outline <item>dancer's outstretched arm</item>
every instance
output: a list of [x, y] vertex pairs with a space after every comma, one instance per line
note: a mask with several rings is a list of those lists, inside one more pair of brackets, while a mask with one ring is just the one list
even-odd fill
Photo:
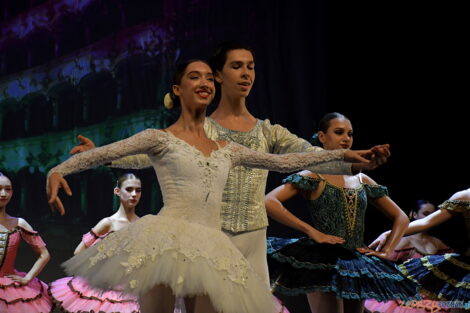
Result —
[[104, 146], [87, 151], [74, 156], [55, 167], [49, 171], [47, 183], [47, 191], [49, 198], [49, 204], [53, 210], [57, 210], [62, 216], [66, 211], [58, 195], [58, 189], [63, 188], [70, 197], [72, 194], [70, 188], [63, 176], [82, 171], [100, 165], [108, 164], [110, 162], [128, 155], [142, 154], [146, 154], [150, 156], [158, 155], [167, 144], [167, 136], [161, 131], [154, 129], [147, 129], [129, 138]]

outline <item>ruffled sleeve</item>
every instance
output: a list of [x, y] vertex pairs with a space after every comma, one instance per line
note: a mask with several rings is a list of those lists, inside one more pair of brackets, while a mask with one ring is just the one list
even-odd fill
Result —
[[438, 206], [441, 209], [446, 209], [450, 211], [460, 213], [468, 211], [470, 211], [470, 201], [460, 200], [448, 200]]
[[292, 174], [285, 178], [282, 182], [285, 184], [285, 183], [289, 183], [293, 185], [295, 187], [299, 189], [310, 191], [312, 191], [316, 189], [321, 179], [311, 178], [313, 177], [304, 176], [297, 174]]
[[387, 187], [379, 185], [374, 185], [364, 184], [364, 187], [368, 198], [375, 199], [383, 197], [389, 195]]
[[99, 236], [92, 231], [94, 230], [90, 230], [90, 231], [82, 236], [82, 242], [86, 245], [84, 246], [89, 247], [93, 245], [100, 237], [101, 236]]
[[41, 248], [46, 246], [45, 242], [42, 239], [36, 231], [30, 231], [18, 226], [21, 237], [31, 246], [34, 247]]

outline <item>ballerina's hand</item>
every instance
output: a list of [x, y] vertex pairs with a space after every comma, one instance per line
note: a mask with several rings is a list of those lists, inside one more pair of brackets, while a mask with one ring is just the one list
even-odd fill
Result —
[[78, 135], [77, 138], [80, 143], [80, 144], [72, 148], [69, 153], [72, 155], [78, 153], [84, 152], [92, 149], [95, 148], [95, 145], [93, 141], [86, 137], [81, 135]]
[[378, 257], [382, 259], [389, 259], [389, 253], [385, 251], [377, 251], [370, 249], [366, 247], [360, 247], [355, 249], [357, 250], [357, 251], [368, 256], [374, 256]]
[[26, 285], [32, 280], [25, 277], [23, 277], [16, 275], [6, 275], [7, 278], [9, 278], [14, 281], [16, 285]]
[[390, 230], [383, 233], [372, 242], [368, 247], [371, 249], [375, 249], [375, 251], [380, 251], [385, 244], [390, 233]]
[[379, 166], [387, 162], [388, 159], [391, 155], [390, 149], [390, 145], [388, 144], [384, 144], [382, 145], [377, 145], [371, 148], [373, 149], [370, 149], [374, 152], [375, 156], [375, 161], [377, 165], [378, 166]]
[[71, 196], [72, 194], [71, 190], [67, 182], [60, 173], [54, 172], [49, 176], [47, 190], [49, 197], [48, 203], [52, 210], [60, 213], [60, 215], [65, 215], [65, 209], [62, 202], [58, 196], [58, 192], [60, 188], [63, 188], [67, 195]]
[[388, 158], [391, 155], [390, 150], [390, 146], [389, 144], [386, 144], [382, 145], [378, 145], [371, 148], [372, 154], [366, 155], [363, 156], [367, 158], [371, 161], [370, 162], [366, 164], [357, 164], [356, 163], [355, 168], [359, 170], [373, 170], [387, 162]]
[[345, 242], [343, 238], [331, 235], [325, 234], [317, 230], [311, 230], [311, 231], [307, 233], [307, 235], [318, 243], [337, 244], [341, 244]]

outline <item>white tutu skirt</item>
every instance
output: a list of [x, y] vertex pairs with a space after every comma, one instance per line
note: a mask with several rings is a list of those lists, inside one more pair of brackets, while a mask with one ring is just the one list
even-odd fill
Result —
[[218, 230], [199, 224], [189, 222], [183, 219], [160, 215], [147, 215], [125, 228], [108, 236], [100, 242], [62, 264], [69, 275], [81, 276], [87, 279], [91, 286], [107, 290], [114, 289], [137, 295], [142, 295], [155, 285], [163, 284], [171, 288], [175, 296], [208, 295], [216, 311], [227, 313], [265, 313], [276, 312], [275, 302], [267, 286], [258, 277], [246, 260], [225, 234]]

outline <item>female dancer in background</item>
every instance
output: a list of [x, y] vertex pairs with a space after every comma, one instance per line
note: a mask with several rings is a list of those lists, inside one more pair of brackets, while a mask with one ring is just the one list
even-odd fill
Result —
[[[50, 284], [50, 294], [57, 305], [62, 311], [70, 313], [91, 312], [116, 313], [139, 313], [139, 306], [137, 300], [134, 296], [124, 294], [119, 291], [104, 291], [90, 287], [84, 279], [79, 277], [67, 277], [56, 280]], [[140, 200], [141, 194], [141, 183], [140, 179], [130, 172], [119, 177], [113, 193], [120, 199], [120, 206], [116, 213], [111, 216], [104, 218], [87, 233], [83, 236], [82, 240], [74, 252], [75, 255], [97, 243], [111, 233], [119, 230], [127, 226], [139, 218], [135, 213], [135, 209]]]
[[[420, 258], [426, 255], [437, 254], [443, 254], [453, 252], [450, 248], [439, 239], [424, 232], [404, 237], [403, 237], [388, 258], [395, 262], [401, 263], [412, 258]], [[385, 302], [380, 302], [374, 299], [370, 299], [365, 301], [365, 308], [371, 312], [388, 313], [425, 313], [429, 311], [429, 305], [428, 310], [415, 308], [407, 307], [403, 301], [396, 300], [392, 300]], [[416, 206], [412, 208], [409, 214], [409, 217], [411, 221], [422, 219], [436, 211], [435, 205], [426, 200], [418, 200]], [[436, 305], [436, 310], [432, 312], [449, 312], [449, 309], [441, 308], [443, 309], [438, 310]]]
[[[400, 270], [410, 278], [418, 282], [421, 286], [421, 291], [431, 299], [445, 301], [455, 301], [465, 305], [470, 299], [470, 188], [455, 193], [447, 200], [439, 206], [439, 210], [421, 219], [411, 222], [405, 231], [405, 235], [409, 235], [414, 234], [428, 230], [456, 216], [464, 218], [467, 232], [467, 238], [464, 238], [468, 250], [463, 254], [429, 255], [419, 259], [411, 259], [400, 265]], [[387, 240], [390, 232], [389, 230], [377, 238], [369, 247], [371, 248], [380, 249]], [[464, 308], [454, 308], [451, 312], [465, 312]]]
[[[276, 312], [273, 299], [265, 283], [261, 281], [250, 265], [240, 252], [221, 231], [220, 208], [223, 190], [230, 167], [240, 165], [282, 171], [290, 171], [319, 163], [338, 160], [368, 162], [356, 152], [348, 150], [325, 151], [297, 154], [273, 155], [254, 151], [237, 144], [210, 140], [204, 131], [206, 107], [211, 102], [215, 92], [212, 71], [204, 61], [190, 61], [180, 65], [174, 75], [172, 90], [174, 100], [181, 104], [181, 114], [177, 122], [164, 130], [148, 129], [124, 140], [76, 155], [50, 171], [48, 186], [51, 206], [64, 213], [64, 208], [57, 195], [58, 188], [63, 187], [70, 196], [71, 191], [62, 176], [77, 172], [130, 155], [141, 153], [148, 155], [158, 176], [165, 204], [158, 215], [147, 215], [126, 228], [111, 234], [95, 246], [89, 248], [65, 263], [66, 270], [70, 273], [85, 277], [93, 285], [105, 289], [121, 285], [124, 291], [139, 295], [141, 312], [173, 312], [174, 296], [197, 296], [195, 312], [253, 313]], [[372, 151], [366, 151], [364, 155], [370, 155]]]
[[[45, 244], [41, 238], [24, 219], [10, 216], [6, 212], [6, 207], [10, 200], [13, 194], [12, 182], [8, 178], [0, 172], [0, 312], [17, 313], [47, 313], [52, 311], [52, 302], [47, 293], [47, 285], [36, 277], [50, 260], [50, 256]], [[20, 272], [15, 269], [14, 265], [21, 238], [31, 246], [38, 256], [38, 259], [28, 273]]]
[[[393, 220], [393, 232], [384, 249], [373, 254], [382, 258], [387, 257], [399, 241], [409, 221], [405, 214], [388, 196], [386, 188], [378, 185], [370, 178], [362, 173], [352, 176], [324, 175], [305, 171], [287, 177], [284, 184], [266, 195], [266, 205], [268, 213], [275, 220], [305, 233], [309, 238], [291, 239], [269, 238], [268, 243], [268, 261], [274, 290], [287, 295], [306, 294], [310, 305], [311, 312], [363, 312], [363, 299], [374, 298], [380, 300], [400, 298], [406, 299], [415, 295], [417, 286], [400, 274], [392, 263], [375, 257], [366, 256], [356, 251], [362, 251], [365, 213], [368, 201]], [[351, 122], [340, 113], [329, 113], [323, 117], [319, 124], [318, 139], [326, 150], [342, 148], [349, 149], [353, 141], [353, 132]], [[311, 225], [297, 218], [286, 209], [281, 203], [297, 195], [302, 195], [306, 198], [312, 219]]]

